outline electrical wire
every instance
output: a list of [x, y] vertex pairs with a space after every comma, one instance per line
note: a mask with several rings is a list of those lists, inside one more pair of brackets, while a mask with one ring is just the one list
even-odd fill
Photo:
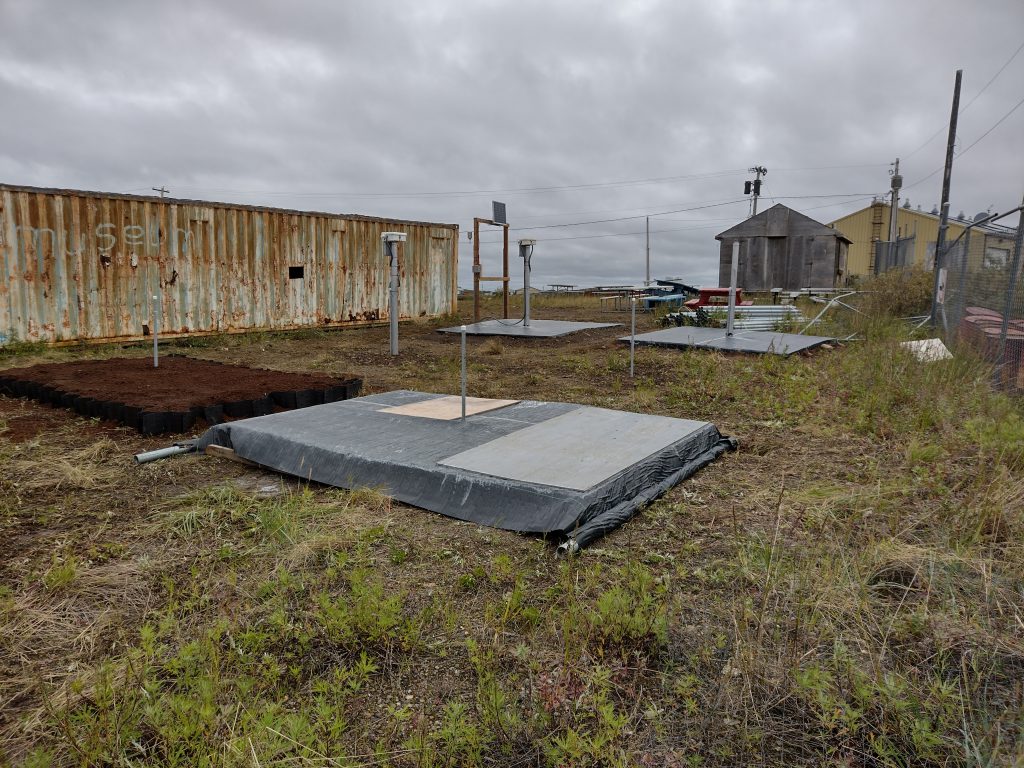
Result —
[[[970, 107], [992, 84], [1021, 52], [1024, 48], [1024, 43], [1022, 43], [991, 78], [958, 112], [958, 117], [966, 112]], [[943, 126], [918, 147], [910, 153], [904, 156], [904, 160], [908, 159], [916, 154], [945, 131], [948, 131], [948, 126]]]
[[452, 191], [388, 192], [279, 192], [260, 190], [223, 189], [176, 185], [177, 188], [209, 192], [240, 194], [280, 195], [295, 197], [350, 198], [404, 198], [427, 197], [460, 197], [487, 194], [528, 194], [542, 192], [553, 192], [665, 183], [684, 180], [715, 178], [746, 173], [746, 169], [727, 169], [694, 174], [616, 181], [566, 185], [513, 188], [500, 188]]
[[[953, 156], [959, 158], [975, 146], [987, 136], [1024, 104], [1024, 99], [1022, 99], [968, 146]], [[909, 189], [931, 178], [944, 170], [945, 166], [943, 165], [920, 179], [904, 187], [904, 189]]]

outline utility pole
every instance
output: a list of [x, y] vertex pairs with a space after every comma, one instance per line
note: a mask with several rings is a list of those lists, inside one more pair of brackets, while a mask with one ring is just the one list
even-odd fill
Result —
[[956, 137], [957, 123], [962, 76], [962, 70], [957, 70], [956, 73], [947, 144], [947, 150], [943, 178], [942, 192], [940, 208], [940, 223], [937, 238], [935, 253], [933, 294], [931, 318], [931, 325], [934, 329], [937, 321], [938, 292], [948, 226], [949, 202], [949, 197], [953, 156]]
[[753, 183], [749, 180], [745, 182], [744, 190], [744, 194], [752, 196], [750, 217], [757, 215], [757, 202], [760, 195], [761, 185], [761, 177], [767, 174], [767, 168], [760, 166], [756, 166], [748, 169], [748, 172], [757, 174]]
[[889, 236], [888, 260], [889, 262], [887, 266], [891, 269], [895, 263], [897, 255], [898, 229], [898, 211], [899, 195], [902, 184], [902, 177], [899, 173], [899, 158], [897, 158], [894, 164], [894, 171], [891, 172], [891, 202]]
[[645, 287], [649, 286], [651, 282], [650, 273], [650, 240], [649, 219], [649, 215], [646, 218], [646, 260], [645, 283]]
[[169, 191], [163, 185], [159, 188], [151, 188], [152, 190], [160, 193], [160, 197], [163, 198]]

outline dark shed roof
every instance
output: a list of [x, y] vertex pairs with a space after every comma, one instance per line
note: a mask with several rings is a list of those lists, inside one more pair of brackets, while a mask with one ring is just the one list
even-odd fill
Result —
[[782, 204], [777, 204], [715, 236], [717, 240], [754, 237], [782, 237], [793, 234], [808, 235], [832, 235], [848, 243], [853, 242], [840, 232]]

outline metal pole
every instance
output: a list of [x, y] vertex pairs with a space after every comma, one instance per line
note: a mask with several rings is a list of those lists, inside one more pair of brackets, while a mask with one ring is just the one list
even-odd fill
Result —
[[466, 365], [466, 347], [467, 329], [465, 324], [460, 327], [461, 333], [461, 419], [464, 423], [466, 417], [467, 376]]
[[888, 261], [887, 267], [891, 269], [896, 262], [898, 247], [898, 211], [899, 195], [902, 184], [902, 178], [899, 172], [899, 157], [895, 162], [895, 168], [891, 180], [891, 200], [890, 215]]
[[650, 240], [649, 219], [649, 215], [646, 218], [646, 261], [645, 282], [645, 286], [649, 286], [651, 282], [650, 273]]
[[509, 319], [509, 259], [508, 252], [509, 230], [509, 226], [506, 222], [503, 226], [503, 314], [505, 319]]
[[480, 280], [481, 272], [479, 239], [480, 227], [480, 218], [474, 218], [473, 223], [473, 264], [472, 268], [473, 274], [473, 323], [480, 323]]
[[153, 319], [153, 364], [154, 368], [159, 367], [158, 338], [159, 330], [160, 308], [158, 296], [153, 294], [152, 299], [153, 311], [152, 309]]
[[948, 226], [950, 184], [959, 108], [959, 101], [962, 78], [962, 70], [956, 70], [955, 83], [947, 143], [947, 149], [942, 188], [940, 222], [937, 238], [935, 254], [933, 295], [931, 317], [931, 326], [935, 328], [937, 317], [937, 302], [938, 286]]
[[383, 232], [381, 236], [382, 244], [389, 261], [390, 270], [389, 301], [390, 349], [391, 356], [399, 355], [398, 336], [398, 325], [400, 309], [399, 304], [399, 290], [400, 282], [397, 243], [405, 242], [408, 234], [401, 232]]
[[399, 315], [398, 296], [398, 284], [399, 272], [394, 242], [386, 242], [390, 268], [389, 305], [390, 339], [390, 354], [396, 357], [399, 353], [398, 338], [398, 319]]
[[531, 254], [527, 254], [524, 258], [524, 326], [529, 328], [530, 318], [530, 275], [531, 269], [530, 260]]
[[529, 327], [530, 323], [530, 279], [532, 266], [531, 265], [532, 255], [535, 241], [531, 239], [521, 239], [519, 242], [519, 254], [524, 262], [524, 318], [523, 316], [524, 327]]
[[738, 269], [738, 264], [740, 245], [739, 240], [733, 241], [730, 275], [730, 284], [728, 300], [727, 325], [727, 336], [733, 336], [735, 313], [735, 303]]
[[636, 297], [631, 298], [631, 327], [630, 350], [630, 377], [634, 378], [635, 341], [636, 327]]
[[1016, 285], [1019, 278], [1022, 244], [1024, 240], [1024, 200], [1022, 200], [1021, 212], [1019, 216], [1011, 267], [1009, 271], [1007, 289], [999, 341], [998, 360], [999, 368], [998, 373], [1001, 384], [1005, 365], [1005, 359], [1006, 341], [1010, 317], [1015, 297]]

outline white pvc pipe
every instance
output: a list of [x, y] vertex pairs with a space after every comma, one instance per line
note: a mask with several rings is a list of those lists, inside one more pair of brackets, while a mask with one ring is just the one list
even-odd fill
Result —
[[728, 302], [727, 327], [727, 336], [733, 336], [734, 327], [736, 300], [736, 293], [739, 255], [740, 245], [738, 240], [734, 241], [732, 251], [730, 284]]
[[[524, 252], [524, 326], [529, 328], [530, 320], [530, 277], [531, 267], [530, 263], [532, 254]], [[532, 246], [528, 246], [528, 251], [532, 252]]]
[[176, 445], [156, 450], [141, 453], [134, 456], [136, 463], [141, 464], [148, 463], [162, 459], [195, 451], [195, 444]]

